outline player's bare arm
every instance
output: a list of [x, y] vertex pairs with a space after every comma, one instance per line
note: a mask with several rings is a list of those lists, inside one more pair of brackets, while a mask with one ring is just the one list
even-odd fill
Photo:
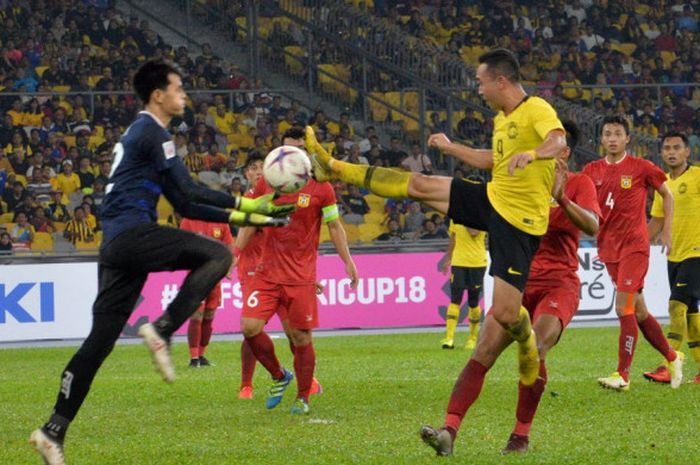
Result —
[[530, 163], [538, 159], [551, 159], [558, 158], [566, 147], [566, 140], [565, 133], [559, 128], [549, 132], [542, 144], [534, 149], [522, 153], [514, 154], [511, 159], [509, 165], [508, 172], [512, 175], [516, 168], [524, 168]]
[[447, 274], [447, 273], [450, 268], [453, 254], [456, 244], [456, 236], [454, 233], [450, 233], [449, 238], [448, 247], [446, 253], [446, 257], [444, 261], [440, 264], [440, 270], [443, 274]]
[[659, 234], [659, 239], [663, 251], [668, 255], [671, 251], [672, 234], [671, 234], [674, 205], [674, 201], [672, 193], [667, 183], [663, 183], [657, 191], [662, 198], [663, 210], [664, 210], [663, 227]]
[[575, 226], [588, 235], [595, 236], [599, 229], [599, 217], [593, 212], [583, 208], [571, 200], [564, 194], [564, 190], [567, 180], [567, 169], [566, 162], [561, 158], [557, 160], [554, 187], [553, 185], [552, 195], [569, 219]]
[[652, 216], [647, 225], [647, 229], [650, 241], [654, 244], [657, 238], [664, 226], [664, 217], [656, 217]]
[[491, 169], [493, 166], [493, 151], [485, 149], [476, 149], [460, 144], [451, 142], [449, 138], [443, 133], [429, 135], [428, 142], [428, 146], [434, 147], [447, 154], [477, 168], [484, 169]]
[[329, 229], [330, 237], [335, 247], [345, 266], [346, 273], [351, 280], [351, 288], [355, 289], [359, 280], [359, 276], [355, 265], [350, 253], [344, 228], [339, 219], [335, 219], [328, 222], [327, 225]]

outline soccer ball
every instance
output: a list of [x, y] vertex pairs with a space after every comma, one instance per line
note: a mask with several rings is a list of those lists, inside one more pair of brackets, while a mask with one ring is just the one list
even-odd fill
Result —
[[276, 148], [269, 152], [265, 159], [263, 167], [263, 175], [267, 184], [275, 190], [284, 193], [292, 193], [297, 192], [303, 188], [311, 177], [311, 164], [308, 156], [304, 150], [293, 146], [284, 145]]

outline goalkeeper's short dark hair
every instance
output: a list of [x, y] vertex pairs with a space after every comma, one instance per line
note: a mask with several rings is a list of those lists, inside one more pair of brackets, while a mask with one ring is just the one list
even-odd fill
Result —
[[169, 83], [169, 75], [174, 74], [182, 78], [183, 74], [175, 64], [164, 60], [151, 60], [146, 62], [138, 69], [133, 78], [133, 86], [136, 93], [145, 106], [149, 101], [151, 95], [156, 89], [165, 90]]
[[298, 126], [292, 126], [284, 132], [282, 136], [282, 141], [286, 138], [297, 139], [305, 139], [305, 128]]

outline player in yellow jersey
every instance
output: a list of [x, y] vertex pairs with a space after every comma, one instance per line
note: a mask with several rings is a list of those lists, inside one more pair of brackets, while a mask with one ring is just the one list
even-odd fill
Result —
[[[446, 335], [441, 344], [443, 349], [453, 349], [455, 332], [459, 319], [462, 299], [465, 289], [468, 294], [468, 307], [469, 335], [465, 348], [473, 349], [476, 345], [482, 312], [480, 301], [483, 290], [483, 279], [487, 262], [485, 243], [486, 233], [457, 224], [453, 220], [448, 228], [449, 242], [447, 253], [447, 259], [441, 264], [441, 271], [446, 272], [451, 267], [450, 285], [451, 301], [446, 313]], [[482, 183], [480, 181], [467, 179], [468, 182]]]
[[[504, 49], [495, 49], [480, 56], [476, 77], [479, 94], [499, 111], [494, 120], [493, 149], [476, 149], [453, 143], [442, 133], [430, 135], [428, 144], [477, 168], [492, 170], [493, 180], [485, 185], [475, 185], [459, 179], [402, 172], [386, 168], [361, 166], [334, 160], [317, 145], [311, 128], [307, 128], [307, 148], [314, 152], [315, 176], [321, 179], [337, 179], [367, 188], [375, 194], [385, 197], [416, 199], [449, 216], [457, 223], [489, 233], [489, 248], [491, 256], [490, 274], [494, 276], [493, 304], [485, 320], [483, 331], [489, 325], [501, 325], [508, 337], [518, 342], [520, 381], [526, 386], [532, 386], [538, 378], [539, 362], [535, 338], [528, 313], [521, 305], [523, 293], [531, 261], [548, 226], [549, 208], [554, 180], [555, 159], [562, 154], [566, 146], [564, 129], [554, 109], [543, 99], [527, 95], [520, 83], [519, 63], [513, 53]], [[480, 338], [470, 360], [458, 379], [449, 403], [444, 427], [437, 429], [427, 426], [421, 430], [422, 439], [440, 455], [451, 455], [453, 443], [464, 416], [479, 394], [486, 374], [499, 355], [489, 349], [497, 342]]]
[[[700, 167], [692, 166], [688, 163], [690, 149], [686, 135], [679, 133], [672, 133], [665, 136], [662, 143], [662, 159], [669, 169], [667, 176], [667, 183], [673, 195], [674, 207], [672, 226], [671, 250], [668, 256], [668, 276], [671, 292], [669, 303], [670, 326], [667, 338], [672, 348], [678, 352], [687, 333], [689, 349], [700, 370], [700, 256], [700, 223], [698, 215], [700, 211]], [[656, 192], [651, 212], [652, 217], [648, 224], [649, 237], [653, 239], [662, 229], [664, 218], [662, 199]], [[643, 373], [646, 378], [657, 382], [670, 383], [671, 377], [667, 364], [665, 363], [652, 372]], [[700, 385], [700, 371], [690, 383]]]

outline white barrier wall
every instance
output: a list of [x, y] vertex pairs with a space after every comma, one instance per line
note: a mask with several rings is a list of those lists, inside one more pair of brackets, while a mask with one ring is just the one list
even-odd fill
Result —
[[[344, 273], [338, 256], [319, 256], [317, 278], [328, 286], [319, 299], [320, 328], [414, 326], [441, 324], [444, 320], [440, 313], [449, 302], [447, 293], [449, 277], [437, 272], [437, 264], [444, 253], [358, 255], [357, 260], [364, 287], [384, 281], [398, 287], [398, 298], [373, 299], [370, 305], [361, 298], [340, 298], [344, 288], [332, 284], [344, 282]], [[88, 334], [91, 322], [91, 307], [97, 291], [97, 267], [95, 263], [8, 265], [0, 267], [0, 341], [83, 338]], [[614, 308], [614, 288], [594, 248], [581, 248], [579, 252], [581, 287], [581, 304], [574, 321], [616, 319]], [[172, 301], [183, 275], [160, 273], [150, 278], [130, 322], [134, 327], [144, 319], [153, 319], [161, 310], [160, 300], [167, 290], [173, 290]], [[665, 258], [658, 247], [653, 247], [645, 291], [647, 304], [654, 316], [666, 316], [669, 293]], [[238, 283], [232, 282], [222, 284], [223, 302], [214, 327], [219, 332], [237, 331], [240, 303], [231, 293]], [[486, 307], [491, 301], [492, 279], [487, 275], [484, 285]], [[412, 292], [421, 298], [415, 302], [409, 298]], [[133, 328], [128, 328], [126, 332], [133, 335]], [[407, 296], [401, 299], [402, 292]]]

